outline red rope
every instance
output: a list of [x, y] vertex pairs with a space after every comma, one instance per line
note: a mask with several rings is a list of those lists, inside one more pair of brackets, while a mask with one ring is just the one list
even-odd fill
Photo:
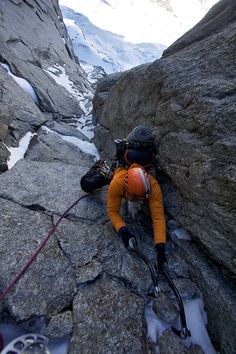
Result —
[[8, 293], [10, 292], [13, 287], [19, 280], [27, 270], [36, 258], [51, 236], [53, 235], [57, 228], [59, 224], [67, 213], [82, 199], [88, 195], [86, 194], [87, 195], [83, 195], [74, 202], [71, 206], [67, 208], [56, 223], [49, 232], [45, 238], [44, 238], [34, 254], [33, 254], [25, 265], [12, 281], [5, 289], [0, 296], [0, 300], [3, 300]]

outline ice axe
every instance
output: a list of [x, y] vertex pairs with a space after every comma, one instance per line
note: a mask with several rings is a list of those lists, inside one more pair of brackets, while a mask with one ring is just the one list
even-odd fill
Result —
[[168, 284], [174, 293], [178, 303], [179, 308], [179, 312], [181, 325], [181, 329], [179, 330], [178, 330], [174, 327], [172, 327], [172, 329], [180, 338], [185, 339], [191, 336], [191, 334], [188, 328], [187, 329], [187, 325], [185, 313], [183, 302], [180, 294], [178, 290], [170, 276], [169, 272], [168, 271], [167, 264], [164, 264], [163, 271], [165, 278]]
[[[173, 330], [180, 338], [185, 339], [191, 336], [191, 334], [187, 326], [185, 312], [183, 302], [179, 292], [172, 279], [171, 278], [167, 268], [167, 264], [165, 264], [163, 268], [163, 273], [168, 284], [172, 290], [173, 291], [178, 303], [181, 326], [181, 330], [178, 330], [174, 327], [172, 327]], [[158, 277], [158, 273], [157, 266], [155, 270], [155, 268], [148, 258], [145, 255], [140, 249], [138, 246], [138, 243], [136, 239], [135, 242], [131, 241], [129, 249], [133, 251], [148, 265], [151, 275], [154, 286], [154, 292], [155, 297], [158, 297], [159, 291], [160, 291]]]

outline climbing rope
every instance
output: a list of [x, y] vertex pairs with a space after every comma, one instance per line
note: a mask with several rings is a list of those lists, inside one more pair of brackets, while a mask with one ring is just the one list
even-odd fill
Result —
[[55, 232], [58, 226], [67, 213], [81, 200], [87, 196], [89, 196], [86, 194], [81, 196], [74, 202], [74, 203], [65, 210], [56, 223], [48, 233], [45, 238], [44, 238], [35, 252], [24, 266], [14, 278], [11, 283], [7, 286], [0, 296], [0, 300], [3, 300], [6, 296], [20, 279], [28, 269], [32, 263], [37, 257], [49, 239]]

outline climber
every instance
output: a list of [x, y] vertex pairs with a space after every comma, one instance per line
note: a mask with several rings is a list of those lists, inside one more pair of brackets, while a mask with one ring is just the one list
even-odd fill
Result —
[[143, 203], [148, 202], [149, 207], [153, 223], [155, 247], [157, 251], [157, 262], [159, 271], [163, 271], [163, 266], [166, 261], [165, 249], [166, 237], [166, 232], [164, 212], [163, 207], [162, 194], [158, 183], [152, 175], [146, 172], [142, 166], [134, 163], [128, 170], [123, 167], [119, 167], [115, 172], [108, 191], [108, 204], [107, 208], [109, 217], [115, 229], [121, 237], [126, 247], [130, 250], [137, 246], [137, 241], [134, 234], [130, 233], [124, 221], [120, 215], [120, 210], [122, 198], [132, 201], [142, 201]]
[[111, 169], [104, 160], [99, 160], [81, 179], [81, 188], [86, 192], [91, 192], [98, 188], [109, 184], [108, 195], [108, 215], [115, 229], [121, 237], [127, 249], [132, 250], [134, 246], [138, 244], [134, 234], [130, 233], [125, 223], [120, 215], [120, 210], [122, 199], [124, 198], [129, 201], [138, 201], [143, 203], [147, 202], [150, 210], [154, 229], [154, 240], [157, 253], [157, 260], [159, 272], [163, 270], [163, 266], [166, 261], [165, 248], [166, 238], [165, 221], [161, 189], [156, 179], [146, 171], [152, 166], [156, 152], [154, 140], [151, 129], [141, 124], [133, 129], [126, 139], [120, 140], [115, 140], [117, 149]]
[[155, 157], [156, 151], [154, 140], [152, 134], [151, 129], [143, 125], [139, 125], [133, 129], [129, 135], [124, 139], [115, 139], [116, 147], [116, 153], [110, 168], [107, 164], [106, 161], [102, 160], [97, 161], [90, 169], [81, 179], [80, 182], [82, 190], [88, 193], [90, 193], [97, 189], [106, 185], [110, 184], [113, 176], [114, 170], [119, 167], [129, 167], [133, 163], [138, 163], [143, 166], [147, 169], [152, 166]]

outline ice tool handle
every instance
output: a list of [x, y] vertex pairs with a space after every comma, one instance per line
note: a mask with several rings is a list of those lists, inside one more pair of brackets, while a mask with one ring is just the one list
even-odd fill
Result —
[[181, 330], [177, 330], [176, 328], [172, 327], [173, 330], [180, 338], [185, 339], [191, 336], [191, 334], [188, 328], [187, 327], [185, 312], [183, 302], [179, 292], [169, 274], [166, 263], [163, 268], [163, 272], [166, 279], [170, 287], [173, 291], [176, 297], [178, 303], [179, 309], [180, 318], [181, 326]]
[[[181, 330], [177, 330], [176, 328], [172, 327], [173, 330], [180, 338], [185, 339], [191, 336], [191, 334], [187, 326], [185, 312], [183, 302], [178, 290], [175, 285], [169, 274], [167, 267], [167, 264], [165, 264], [163, 270], [164, 275], [170, 287], [176, 296], [179, 307], [179, 311], [181, 324]], [[133, 251], [135, 251], [137, 255], [139, 255], [142, 260], [147, 264], [150, 270], [155, 289], [155, 295], [158, 296], [160, 289], [158, 283], [158, 273], [152, 264], [139, 248], [137, 243], [136, 241], [133, 245]]]
[[133, 245], [133, 249], [136, 253], [148, 266], [151, 274], [152, 280], [154, 285], [155, 297], [158, 297], [160, 291], [158, 279], [158, 276], [154, 267], [150, 261], [143, 253], [138, 246], [137, 242], [136, 241]]

